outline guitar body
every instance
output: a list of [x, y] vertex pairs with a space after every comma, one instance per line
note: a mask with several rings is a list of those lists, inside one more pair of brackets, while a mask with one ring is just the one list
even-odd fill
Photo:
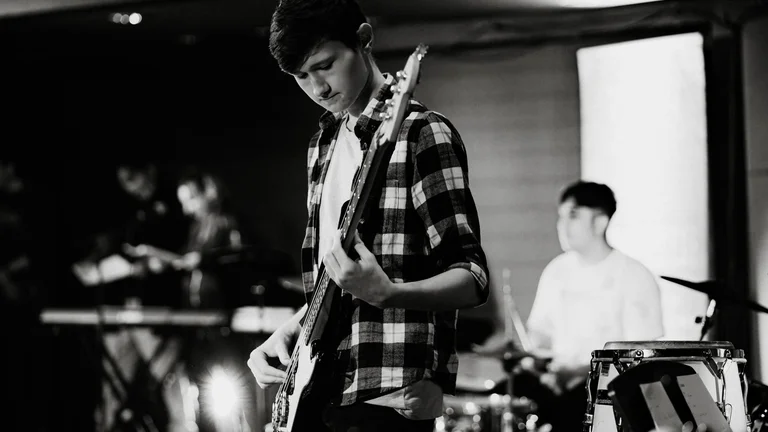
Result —
[[[273, 404], [272, 415], [272, 430], [276, 432], [312, 432], [326, 430], [322, 420], [322, 411], [335, 394], [333, 365], [339, 340], [339, 319], [340, 299], [336, 285], [321, 266], [315, 284], [314, 294], [305, 315], [301, 330], [286, 371], [286, 379], [281, 385]], [[354, 182], [354, 191], [350, 199], [341, 211], [340, 227], [344, 252], [350, 253], [357, 228], [369, 203], [377, 204], [383, 184], [383, 179], [412, 93], [419, 75], [419, 63], [426, 53], [426, 46], [419, 45], [406, 64], [405, 70], [396, 73], [399, 79], [392, 87], [393, 96], [389, 103], [387, 112], [365, 156]]]
[[286, 379], [277, 395], [272, 408], [272, 425], [275, 432], [289, 432], [322, 431], [327, 429], [322, 420], [322, 411], [329, 402], [332, 373], [331, 365], [334, 350], [322, 348], [334, 346], [336, 341], [335, 326], [326, 326], [329, 317], [338, 315], [339, 304], [336, 287], [332, 285], [317, 293], [323, 298], [313, 298], [313, 304], [318, 306], [314, 315], [314, 328], [317, 334], [312, 335], [306, 321], [302, 333], [295, 346]]
[[279, 425], [276, 431], [283, 432], [298, 432], [323, 431], [325, 427], [322, 422], [322, 411], [327, 403], [327, 398], [323, 394], [320, 384], [323, 380], [320, 371], [324, 369], [318, 363], [323, 364], [322, 356], [313, 356], [309, 345], [302, 344], [298, 348], [297, 365], [295, 373], [292, 377], [292, 392], [279, 395], [288, 398], [283, 402], [275, 402], [275, 409], [282, 410], [285, 420], [285, 426]]

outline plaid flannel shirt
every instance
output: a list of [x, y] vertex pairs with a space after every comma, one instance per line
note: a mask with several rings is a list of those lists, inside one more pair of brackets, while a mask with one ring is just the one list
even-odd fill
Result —
[[[426, 279], [453, 268], [467, 269], [474, 276], [477, 290], [484, 302], [488, 295], [487, 262], [480, 244], [480, 231], [477, 210], [468, 186], [468, 168], [465, 147], [456, 129], [441, 115], [412, 100], [398, 135], [378, 203], [369, 203], [371, 210], [358, 230], [362, 239], [393, 283]], [[375, 398], [426, 378], [438, 384], [446, 394], [454, 394], [458, 362], [455, 350], [457, 311], [433, 312], [392, 308], [382, 309], [370, 305], [342, 290], [343, 313], [331, 322], [341, 324], [341, 336], [333, 366], [336, 379], [332, 393], [332, 403], [344, 405]], [[320, 120], [320, 129], [311, 139], [308, 152], [308, 223], [302, 248], [303, 285], [310, 300], [318, 272], [319, 209], [325, 177], [343, 114], [325, 113]], [[385, 84], [358, 119], [355, 130], [364, 153], [368, 148], [385, 109], [384, 101], [393, 96], [389, 88], [395, 79], [387, 73]]]

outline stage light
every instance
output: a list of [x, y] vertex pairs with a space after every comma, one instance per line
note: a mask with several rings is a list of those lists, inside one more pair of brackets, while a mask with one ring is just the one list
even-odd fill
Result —
[[226, 418], [236, 411], [239, 407], [241, 397], [240, 392], [240, 388], [235, 379], [222, 368], [217, 366], [212, 369], [209, 385], [207, 389], [207, 405], [210, 410], [212, 415], [217, 418]]
[[135, 12], [130, 14], [118, 13], [114, 13], [109, 16], [110, 21], [116, 24], [121, 24], [125, 25], [129, 24], [133, 25], [137, 25], [142, 22], [143, 18], [140, 13]]

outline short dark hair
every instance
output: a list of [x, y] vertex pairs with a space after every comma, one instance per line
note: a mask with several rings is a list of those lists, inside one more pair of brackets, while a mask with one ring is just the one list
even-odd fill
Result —
[[617, 205], [613, 191], [607, 185], [593, 182], [577, 181], [566, 188], [562, 193], [560, 199], [561, 204], [569, 199], [573, 199], [576, 206], [585, 207], [598, 210], [605, 214], [611, 219], [616, 210]]
[[154, 162], [145, 159], [133, 158], [127, 158], [129, 159], [124, 159], [117, 162], [117, 169], [126, 169], [132, 172], [137, 172], [148, 173], [154, 169], [156, 169], [156, 166]]
[[269, 45], [270, 52], [282, 70], [291, 73], [296, 72], [306, 60], [313, 49], [323, 42], [332, 41], [339, 41], [352, 49], [356, 49], [358, 44], [357, 31], [360, 25], [367, 22], [366, 18], [358, 4], [355, 0], [281, 0], [274, 12], [271, 19]]

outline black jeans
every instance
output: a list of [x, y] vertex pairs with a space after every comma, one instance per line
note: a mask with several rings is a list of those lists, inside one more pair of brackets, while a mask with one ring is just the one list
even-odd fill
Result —
[[393, 431], [402, 432], [434, 432], [434, 419], [428, 420], [410, 420], [404, 417], [392, 408], [373, 405], [365, 403], [358, 403], [353, 405], [341, 407], [328, 406], [323, 413], [323, 421], [331, 432], [389, 432]]

